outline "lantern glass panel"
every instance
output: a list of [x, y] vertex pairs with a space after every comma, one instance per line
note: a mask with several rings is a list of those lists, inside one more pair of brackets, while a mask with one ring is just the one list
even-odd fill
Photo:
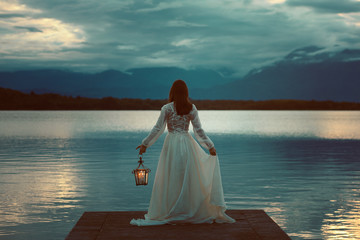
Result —
[[151, 170], [145, 167], [143, 164], [142, 156], [138, 157], [140, 158], [138, 162], [139, 164], [137, 168], [132, 171], [133, 175], [134, 174], [136, 185], [147, 185], [148, 183], [148, 177], [149, 173]]
[[148, 183], [148, 171], [147, 173], [146, 169], [136, 169], [135, 174], [134, 173], [135, 177], [136, 185], [147, 185]]

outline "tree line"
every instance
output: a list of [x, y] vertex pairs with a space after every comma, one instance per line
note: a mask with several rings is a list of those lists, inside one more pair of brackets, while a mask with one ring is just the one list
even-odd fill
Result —
[[[159, 110], [163, 105], [167, 103], [167, 99], [153, 100], [155, 99], [139, 99], [106, 97], [100, 98], [94, 98], [66, 96], [51, 93], [43, 94], [37, 94], [33, 92], [29, 94], [10, 89], [0, 88], [0, 110]], [[244, 100], [190, 100], [196, 105], [199, 110], [360, 110], [360, 103], [354, 102], [317, 101], [313, 100], [309, 101], [305, 100], [287, 100], [279, 99], [277, 100], [266, 100], [262, 101]]]

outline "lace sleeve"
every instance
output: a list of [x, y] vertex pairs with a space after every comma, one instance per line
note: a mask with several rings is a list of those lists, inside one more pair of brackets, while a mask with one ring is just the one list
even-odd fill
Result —
[[199, 116], [198, 117], [198, 112], [195, 106], [196, 105], [193, 105], [193, 109], [191, 113], [191, 122], [193, 126], [194, 134], [196, 138], [203, 147], [207, 149], [210, 149], [215, 146], [214, 145], [210, 138], [207, 136], [202, 128]]
[[149, 147], [156, 142], [156, 141], [161, 135], [163, 133], [166, 126], [166, 109], [164, 105], [161, 110], [161, 112], [156, 124], [155, 125], [152, 129], [147, 137], [143, 139], [142, 144], [147, 147]]

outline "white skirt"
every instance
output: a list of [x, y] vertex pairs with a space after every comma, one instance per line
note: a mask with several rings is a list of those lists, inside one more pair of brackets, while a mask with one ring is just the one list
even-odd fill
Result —
[[168, 133], [165, 139], [162, 151], [159, 159], [150, 202], [147, 215], [145, 213], [145, 219], [132, 219], [130, 224], [141, 226], [159, 225], [169, 223], [173, 224], [180, 223], [231, 223], [236, 221], [225, 214], [226, 207], [224, 199], [218, 156], [212, 156], [204, 152], [204, 151], [189, 133]]

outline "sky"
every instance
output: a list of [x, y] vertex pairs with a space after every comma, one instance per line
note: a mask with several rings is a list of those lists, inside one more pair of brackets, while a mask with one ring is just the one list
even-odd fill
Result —
[[0, 0], [0, 71], [9, 71], [27, 69], [53, 68], [87, 72], [98, 72], [110, 69], [123, 71], [133, 68], [156, 67], [205, 68], [236, 76], [242, 76], [252, 69], [269, 64], [282, 58], [293, 50], [309, 46], [317, 46], [328, 51], [334, 51], [347, 48], [360, 50], [360, 0], [203, 0], [199, 1], [189, 0], [174, 1], [136, 0]]

